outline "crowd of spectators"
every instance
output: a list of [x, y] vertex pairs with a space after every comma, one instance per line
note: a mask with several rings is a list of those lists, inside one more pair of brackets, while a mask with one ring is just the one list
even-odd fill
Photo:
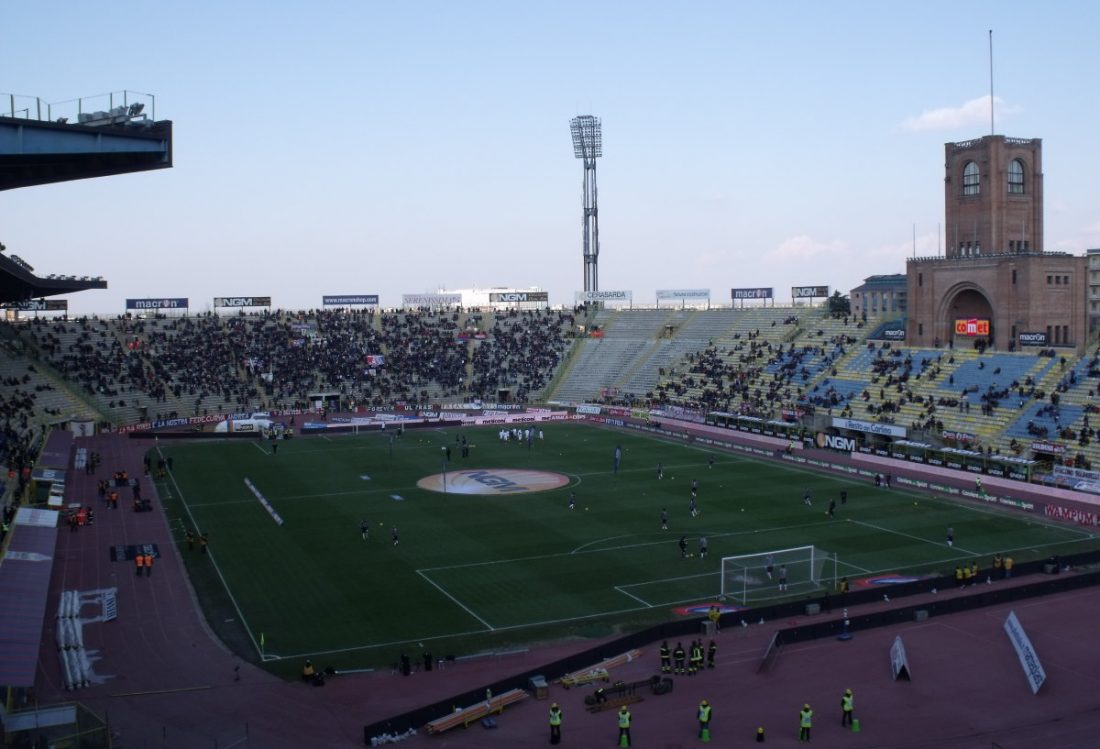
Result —
[[513, 399], [522, 400], [546, 385], [560, 361], [575, 320], [569, 312], [545, 311], [489, 313], [424, 310], [391, 311], [326, 309], [297, 312], [276, 311], [228, 316], [201, 314], [197, 316], [33, 321], [24, 329], [27, 342], [55, 369], [111, 409], [141, 406], [149, 419], [172, 418], [181, 415], [302, 407], [324, 396], [355, 405], [424, 404], [444, 398], [491, 397], [504, 387], [514, 388]]
[[573, 314], [548, 309], [523, 311], [515, 310], [496, 315], [492, 329], [484, 340], [476, 342], [472, 360], [473, 375], [469, 390], [472, 395], [484, 399], [496, 399], [499, 390], [511, 387], [513, 400], [525, 402], [531, 393], [545, 388], [561, 360], [569, 337], [574, 329], [575, 319]]

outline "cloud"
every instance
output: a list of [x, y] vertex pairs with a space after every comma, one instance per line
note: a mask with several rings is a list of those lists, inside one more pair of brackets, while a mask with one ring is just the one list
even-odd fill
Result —
[[1087, 225], [1070, 229], [1064, 232], [1062, 236], [1053, 242], [1047, 241], [1045, 249], [1049, 251], [1063, 251], [1077, 253], [1083, 253], [1085, 249], [1100, 248], [1100, 220]]
[[[906, 118], [901, 124], [902, 129], [915, 132], [957, 129], [982, 125], [989, 121], [990, 97], [987, 95], [968, 101], [957, 107], [943, 107], [935, 109], [925, 110], [918, 116]], [[1000, 97], [993, 97], [996, 119], [1020, 111], [1019, 107], [1007, 105]]]
[[[902, 269], [890, 272], [904, 272], [904, 260], [914, 254], [914, 242], [912, 238], [905, 241], [868, 248], [865, 254], [866, 257], [877, 260], [891, 260], [902, 265]], [[942, 248], [942, 238], [936, 233], [931, 232], [917, 235], [915, 245], [917, 257], [937, 256]]]
[[766, 252], [765, 259], [770, 262], [781, 263], [802, 263], [823, 256], [827, 258], [835, 258], [840, 255], [846, 255], [848, 250], [848, 244], [840, 239], [827, 242], [818, 241], [806, 235], [799, 235], [787, 239], [780, 243], [777, 247]]

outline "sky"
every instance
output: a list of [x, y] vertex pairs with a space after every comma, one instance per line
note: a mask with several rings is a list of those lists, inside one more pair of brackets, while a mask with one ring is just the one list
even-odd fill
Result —
[[132, 297], [189, 297], [192, 311], [209, 310], [214, 296], [269, 296], [278, 308], [313, 309], [325, 294], [380, 294], [382, 306], [397, 306], [402, 294], [482, 286], [548, 289], [551, 304], [571, 304], [582, 284], [582, 163], [573, 157], [568, 120], [583, 113], [602, 118], [604, 155], [598, 162], [601, 290], [632, 290], [635, 304], [651, 303], [658, 288], [710, 288], [712, 304], [729, 303], [731, 287], [774, 286], [779, 304], [790, 299], [790, 286], [827, 285], [845, 294], [870, 274], [903, 273], [910, 255], [935, 255], [942, 244], [944, 144], [990, 134], [989, 29], [993, 30], [996, 133], [1044, 139], [1045, 249], [1079, 254], [1100, 244], [1100, 150], [1096, 146], [1099, 5], [1085, 2], [732, 2], [385, 2], [66, 2], [0, 4], [0, 91], [58, 102], [124, 89], [156, 94], [156, 118], [174, 121], [174, 168], [0, 193], [0, 241], [44, 274], [103, 275], [110, 288], [68, 295], [71, 314], [118, 314]]

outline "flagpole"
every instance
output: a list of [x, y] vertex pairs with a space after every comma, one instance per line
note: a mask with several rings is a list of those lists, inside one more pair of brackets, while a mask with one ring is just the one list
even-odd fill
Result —
[[989, 31], [989, 58], [990, 80], [990, 107], [991, 129], [991, 135], [995, 134], [994, 110], [993, 63], [993, 32], [991, 28]]

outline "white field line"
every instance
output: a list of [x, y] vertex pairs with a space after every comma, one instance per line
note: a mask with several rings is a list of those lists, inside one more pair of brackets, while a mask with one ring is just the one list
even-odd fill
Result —
[[[516, 558], [465, 563], [453, 565], [424, 568], [424, 571], [439, 571], [506, 564], [518, 562], [557, 558], [578, 554], [589, 554], [651, 547], [673, 543], [674, 537], [670, 536], [659, 541], [645, 542], [595, 549], [584, 550], [584, 546], [592, 545], [586, 544], [570, 552], [560, 552]], [[720, 538], [730, 536], [748, 535], [760, 532], [810, 527], [830, 524], [829, 520], [824, 522], [795, 526], [787, 526], [775, 528], [709, 534], [709, 538]], [[613, 538], [625, 538], [630, 536], [618, 536]]]
[[[490, 631], [494, 632], [505, 632], [563, 624], [649, 610], [659, 607], [671, 607], [699, 602], [699, 597], [693, 597], [688, 599], [659, 602], [646, 605], [611, 610], [570, 617], [535, 621], [514, 625], [498, 626]], [[330, 650], [304, 652], [278, 657], [277, 660], [315, 658], [321, 656], [380, 649], [422, 642], [434, 641], [485, 634], [491, 630], [472, 630], [377, 643], [373, 643]], [[868, 570], [867, 574], [872, 575], [896, 572], [896, 567], [889, 567], [877, 570]], [[963, 557], [954, 557], [949, 559], [939, 560], [927, 564], [941, 564], [957, 561]], [[1007, 552], [1043, 547], [1039, 545], [1003, 550]], [[1048, 545], [1055, 545], [1067, 542], [1056, 542]], [[884, 587], [884, 592], [890, 589]]]
[[262, 453], [265, 455], [270, 455], [271, 453], [260, 445], [258, 441], [252, 441], [251, 444]]
[[433, 580], [421, 570], [417, 570], [417, 573], [425, 580], [467, 613], [481, 623], [490, 631], [495, 631], [494, 627], [440, 585]]
[[[263, 652], [247, 621], [239, 604], [233, 594], [216, 560], [214, 552], [208, 548], [207, 554], [214, 569], [233, 605], [244, 628], [258, 655], [263, 656]], [[178, 497], [191, 521], [192, 527], [196, 533], [201, 532], [201, 528], [196, 521], [186, 500], [173, 474], [169, 472], [169, 477], [176, 490]], [[157, 451], [159, 456], [163, 459], [163, 454], [158, 444]]]
[[652, 606], [647, 601], [625, 590], [624, 587], [631, 587], [629, 586], [614, 586], [615, 590], [633, 599], [641, 604], [647, 608]]
[[971, 556], [982, 556], [981, 553], [965, 549], [959, 546], [950, 546], [945, 542], [938, 542], [925, 538], [911, 534], [862, 521], [850, 519], [848, 521], [855, 524], [883, 532], [901, 536], [933, 545], [948, 548], [953, 548]]

